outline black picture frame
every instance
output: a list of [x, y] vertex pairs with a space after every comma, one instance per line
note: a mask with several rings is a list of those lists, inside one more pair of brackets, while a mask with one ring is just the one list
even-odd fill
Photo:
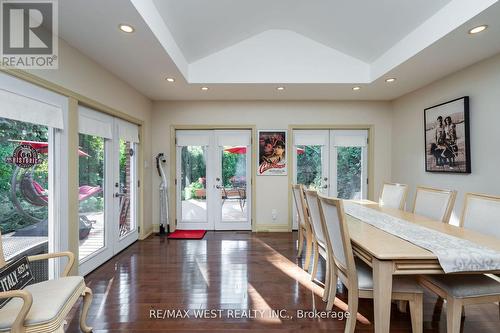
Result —
[[446, 102], [429, 107], [424, 109], [424, 134], [425, 150], [424, 159], [426, 172], [440, 173], [471, 174], [470, 133], [469, 96], [464, 96]]

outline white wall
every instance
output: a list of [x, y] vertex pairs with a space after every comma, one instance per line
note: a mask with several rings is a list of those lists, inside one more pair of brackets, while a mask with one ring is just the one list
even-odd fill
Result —
[[[379, 194], [381, 182], [390, 180], [391, 170], [391, 112], [390, 103], [384, 102], [275, 102], [265, 101], [238, 101], [218, 102], [203, 101], [199, 102], [154, 102], [153, 107], [153, 154], [163, 152], [170, 156], [170, 125], [256, 125], [258, 129], [287, 129], [289, 124], [311, 125], [374, 124], [374, 148], [375, 156], [374, 167], [375, 195]], [[256, 224], [275, 224], [276, 226], [288, 224], [288, 177], [282, 176], [256, 177]], [[158, 225], [158, 195], [159, 177], [153, 172], [153, 223]], [[271, 210], [274, 208], [278, 210], [278, 218], [274, 223], [271, 218]]]
[[142, 231], [146, 233], [152, 228], [151, 223], [152, 219], [151, 214], [151, 179], [150, 175], [151, 169], [151, 109], [152, 105], [151, 101], [126, 83], [86, 56], [60, 39], [59, 42], [59, 69], [55, 70], [34, 70], [28, 71], [32, 74], [92, 99], [117, 110], [128, 114], [144, 121], [144, 138], [142, 138], [142, 146], [144, 150], [144, 157], [148, 162], [148, 169], [145, 169], [144, 185], [144, 226], [146, 230]]
[[[500, 76], [500, 55], [491, 58], [474, 65], [393, 101], [392, 156], [392, 175], [393, 181], [410, 184], [409, 209], [412, 208], [415, 186], [420, 185], [454, 189], [459, 191], [451, 223], [457, 224], [460, 217], [465, 192], [477, 192], [500, 195], [500, 179], [499, 175], [500, 155], [499, 151], [500, 143]], [[466, 95], [470, 96], [470, 132], [472, 173], [468, 175], [426, 173], [424, 163], [424, 148], [423, 109], [428, 107], [460, 97]]]

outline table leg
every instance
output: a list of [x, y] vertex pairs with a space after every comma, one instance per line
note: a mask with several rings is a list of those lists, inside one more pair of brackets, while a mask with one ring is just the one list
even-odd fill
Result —
[[374, 315], [375, 333], [388, 333], [390, 328], [391, 300], [392, 296], [393, 262], [391, 261], [378, 260], [374, 258], [372, 262], [373, 272], [373, 279]]

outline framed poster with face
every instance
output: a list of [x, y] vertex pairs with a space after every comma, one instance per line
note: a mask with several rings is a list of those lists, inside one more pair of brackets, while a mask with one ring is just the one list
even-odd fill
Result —
[[465, 96], [451, 101], [424, 109], [425, 163], [426, 172], [459, 173], [467, 174], [471, 173], [470, 147], [469, 128], [469, 97]]
[[287, 146], [287, 130], [258, 130], [258, 142], [259, 146], [258, 155], [258, 159], [257, 176], [266, 176], [279, 175], [277, 176], [287, 175], [287, 160], [286, 156]]

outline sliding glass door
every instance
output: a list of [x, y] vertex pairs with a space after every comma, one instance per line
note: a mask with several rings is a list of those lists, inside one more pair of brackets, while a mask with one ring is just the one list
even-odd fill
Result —
[[176, 205], [178, 229], [213, 230], [251, 230], [251, 205], [249, 180], [251, 176], [251, 130], [213, 130], [195, 131], [179, 130], [176, 134], [176, 163], [177, 174], [176, 179], [177, 191]]
[[[293, 156], [294, 170], [294, 182], [303, 185], [308, 188], [317, 190], [325, 195], [346, 199], [367, 199], [368, 167], [367, 155], [368, 130], [295, 130], [293, 134], [294, 152]], [[293, 229], [298, 228], [295, 214], [295, 207], [293, 207]]]

